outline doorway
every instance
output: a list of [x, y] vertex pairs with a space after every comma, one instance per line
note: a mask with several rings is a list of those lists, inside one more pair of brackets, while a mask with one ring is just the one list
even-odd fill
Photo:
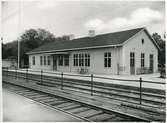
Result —
[[130, 52], [130, 74], [133, 75], [135, 74], [135, 53], [134, 52]]
[[153, 64], [154, 64], [153, 58], [153, 54], [150, 54], [150, 58], [149, 56], [150, 62], [150, 72], [154, 73], [153, 72], [154, 68]]
[[55, 55], [53, 55], [53, 70], [55, 70], [56, 72], [57, 68], [57, 56]]

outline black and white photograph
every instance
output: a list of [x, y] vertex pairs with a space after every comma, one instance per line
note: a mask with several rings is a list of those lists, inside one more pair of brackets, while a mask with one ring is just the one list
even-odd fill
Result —
[[1, 0], [1, 34], [2, 86], [1, 90], [2, 96], [1, 102], [2, 106], [2, 122], [166, 122], [166, 43], [165, 0], [144, 1], [134, 0], [111, 0], [107, 1], [81, 0], [62, 0], [35, 0], [31, 1], [25, 0]]

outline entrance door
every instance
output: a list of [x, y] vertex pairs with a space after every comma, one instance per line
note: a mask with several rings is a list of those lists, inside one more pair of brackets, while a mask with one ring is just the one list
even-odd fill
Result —
[[150, 70], [152, 73], [154, 68], [153, 67], [154, 62], [153, 59], [153, 54], [150, 54], [150, 58], [149, 56], [150, 62]]
[[54, 54], [53, 57], [53, 70], [57, 70], [57, 58]]
[[134, 52], [130, 52], [130, 72], [133, 76], [135, 73], [135, 53]]

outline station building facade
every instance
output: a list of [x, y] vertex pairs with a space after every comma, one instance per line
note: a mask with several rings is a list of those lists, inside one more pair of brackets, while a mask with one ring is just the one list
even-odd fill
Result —
[[138, 28], [134, 29], [104, 34], [96, 35], [92, 30], [89, 35], [89, 36], [81, 38], [73, 39], [65, 41], [59, 41], [42, 46], [31, 51], [27, 53], [29, 56], [29, 64], [31, 69], [46, 70], [50, 70], [64, 72], [84, 73], [103, 74], [124, 74], [128, 75], [133, 74], [138, 74], [152, 72], [157, 72], [158, 60], [158, 53], [159, 47], [155, 41], [152, 38], [146, 28]]

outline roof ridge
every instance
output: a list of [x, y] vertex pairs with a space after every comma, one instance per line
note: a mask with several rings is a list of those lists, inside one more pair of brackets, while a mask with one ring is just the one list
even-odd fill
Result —
[[105, 33], [96, 35], [94, 37], [84, 36], [86, 37], [76, 38], [72, 40], [65, 40], [68, 41], [72, 41], [78, 39], [89, 38], [93, 38], [97, 36], [106, 35], [110, 34], [123, 32], [135, 30], [140, 29], [144, 29], [146, 27], [141, 27], [139, 28], [140, 27], [136, 28], [125, 30], [118, 31]]

